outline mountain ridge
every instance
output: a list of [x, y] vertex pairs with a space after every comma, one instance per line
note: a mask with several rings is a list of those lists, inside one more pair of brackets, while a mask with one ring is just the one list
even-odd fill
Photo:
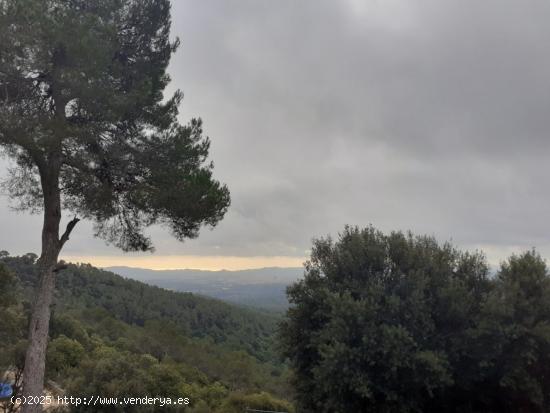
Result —
[[122, 266], [109, 266], [107, 267], [101, 267], [102, 269], [135, 279], [154, 276], [160, 279], [177, 278], [186, 278], [216, 276], [221, 276], [235, 282], [240, 281], [244, 281], [248, 283], [267, 282], [280, 281], [293, 282], [300, 278], [303, 271], [303, 267], [265, 267], [253, 269], [233, 270], [228, 270], [224, 269], [218, 270], [207, 270], [187, 268], [175, 269], [165, 269], [159, 270], [140, 267]]
[[139, 281], [173, 291], [194, 293], [222, 300], [234, 304], [276, 311], [284, 311], [288, 306], [286, 291], [287, 287], [300, 279], [303, 273], [303, 269], [298, 267], [268, 267], [257, 269], [235, 270], [220, 270], [216, 271], [187, 269], [165, 270], [153, 270], [136, 267], [117, 266], [119, 267], [105, 267], [104, 270], [109, 271], [127, 278]]

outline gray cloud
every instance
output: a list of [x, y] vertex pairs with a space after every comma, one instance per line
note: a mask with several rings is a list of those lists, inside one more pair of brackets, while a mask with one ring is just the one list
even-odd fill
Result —
[[[535, 245], [550, 253], [547, 164], [550, 159], [550, 25], [550, 3], [539, 1], [524, 3], [509, 1], [404, 1], [234, 0], [177, 0], [173, 7], [173, 31], [184, 43], [171, 63], [172, 87], [185, 91], [181, 120], [200, 115], [211, 138], [217, 178], [229, 184], [234, 202], [225, 220], [213, 231], [205, 230], [199, 239], [180, 245], [158, 228], [152, 229], [159, 254], [272, 255], [305, 255], [312, 237], [338, 232], [346, 223], [364, 225], [371, 223], [385, 230], [410, 229], [454, 241], [464, 247], [484, 247], [493, 255]], [[67, 246], [67, 253], [118, 253], [98, 241], [91, 241], [89, 228], [83, 226]], [[29, 223], [29, 232], [14, 233], [10, 241], [20, 244], [39, 237]], [[14, 216], [2, 213], [2, 225], [11, 225]]]

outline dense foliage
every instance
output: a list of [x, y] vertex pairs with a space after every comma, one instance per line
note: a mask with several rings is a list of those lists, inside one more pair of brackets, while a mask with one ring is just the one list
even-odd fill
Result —
[[[286, 382], [286, 369], [275, 356], [272, 342], [277, 319], [271, 316], [190, 294], [172, 292], [131, 280], [85, 265], [69, 265], [67, 269], [59, 273], [47, 355], [46, 374], [49, 389], [61, 387], [67, 395], [140, 396], [188, 397], [191, 403], [185, 412], [220, 413], [238, 411], [236, 406], [255, 408], [285, 407], [282, 411], [290, 411], [290, 404], [279, 399], [289, 397]], [[22, 362], [20, 347], [28, 314], [23, 304], [32, 299], [33, 286], [37, 279], [36, 255], [30, 254], [20, 257], [11, 257], [5, 254], [0, 259], [0, 281], [4, 282], [0, 291], [11, 299], [1, 302], [2, 310], [13, 317], [3, 319], [20, 328], [9, 330], [2, 325], [0, 330], [8, 339], [0, 360], [0, 372], [9, 367], [14, 371]], [[100, 408], [96, 406], [95, 411], [153, 411], [143, 406], [116, 410], [114, 406]], [[94, 411], [90, 406], [81, 407], [82, 411]], [[170, 409], [158, 407], [157, 411], [170, 411]]]
[[180, 41], [170, 39], [170, 2], [166, 0], [122, 0], [106, 1], [70, 0], [0, 0], [0, 144], [16, 163], [8, 189], [22, 208], [42, 211], [62, 199], [62, 208], [94, 221], [98, 235], [126, 250], [143, 250], [152, 248], [151, 240], [143, 233], [143, 228], [157, 222], [166, 225], [178, 239], [195, 237], [203, 224], [215, 225], [223, 216], [229, 204], [229, 189], [212, 178], [212, 164], [207, 161], [210, 141], [203, 135], [200, 118], [185, 125], [179, 123], [177, 110], [184, 94], [178, 90], [170, 97], [163, 93], [170, 80], [166, 69]]
[[550, 410], [550, 277], [543, 259], [533, 251], [511, 257], [492, 278], [483, 255], [460, 252], [448, 244], [440, 245], [431, 237], [416, 237], [398, 232], [386, 235], [370, 227], [365, 229], [346, 228], [337, 242], [327, 239], [316, 240], [304, 279], [288, 289], [291, 306], [281, 331], [284, 351], [294, 369], [294, 380], [300, 412], [496, 412], [545, 412]]

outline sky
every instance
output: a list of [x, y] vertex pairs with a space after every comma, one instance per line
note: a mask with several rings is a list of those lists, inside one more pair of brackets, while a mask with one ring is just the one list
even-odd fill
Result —
[[[180, 243], [172, 239], [168, 231], [155, 227], [150, 230], [157, 252], [124, 254], [92, 236], [91, 224], [79, 224], [62, 254], [65, 259], [104, 265], [123, 265], [157, 268], [241, 269], [268, 266], [299, 266], [306, 260], [314, 238], [337, 235], [346, 224], [364, 226], [371, 224], [384, 231], [405, 230], [431, 235], [467, 250], [482, 249], [494, 266], [511, 254], [535, 247], [543, 256], [550, 257], [550, 194], [547, 176], [550, 153], [550, 5], [549, 1], [474, 0], [338, 0], [174, 0], [172, 33], [183, 41], [169, 68], [172, 80], [168, 93], [180, 88], [184, 94], [180, 117], [183, 123], [194, 117], [202, 117], [205, 131], [212, 141], [211, 152], [216, 178], [230, 186], [233, 202], [224, 220], [214, 229], [204, 228], [199, 238]], [[11, 211], [4, 196], [0, 200], [0, 248], [16, 254], [39, 250], [40, 217]]]

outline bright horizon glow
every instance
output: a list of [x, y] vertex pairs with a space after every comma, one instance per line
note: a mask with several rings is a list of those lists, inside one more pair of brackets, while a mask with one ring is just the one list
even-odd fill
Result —
[[281, 256], [252, 256], [248, 257], [230, 256], [203, 256], [189, 255], [185, 256], [167, 255], [127, 256], [74, 256], [62, 254], [60, 258], [66, 261], [76, 263], [89, 263], [94, 266], [102, 268], [116, 266], [122, 266], [151, 269], [156, 270], [189, 269], [206, 270], [214, 271], [223, 270], [236, 270], [255, 269], [269, 267], [302, 267], [307, 258], [303, 257]]

